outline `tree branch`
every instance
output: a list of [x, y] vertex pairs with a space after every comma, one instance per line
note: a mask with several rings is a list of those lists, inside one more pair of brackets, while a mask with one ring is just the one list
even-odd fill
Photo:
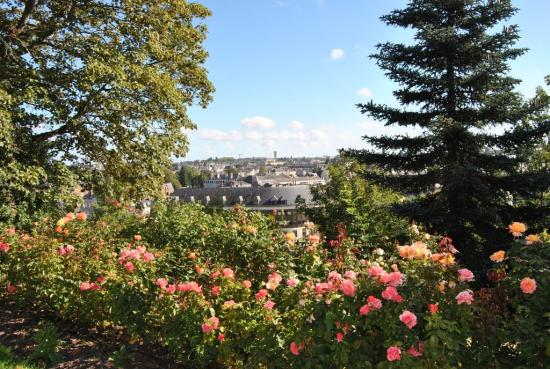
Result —
[[90, 106], [92, 102], [101, 92], [105, 91], [107, 87], [107, 82], [99, 88], [99, 89], [89, 96], [87, 100], [80, 103], [78, 108], [76, 114], [69, 118], [67, 122], [61, 126], [51, 131], [40, 133], [32, 136], [32, 140], [35, 142], [41, 142], [53, 137], [58, 136], [65, 133], [68, 133], [71, 127], [71, 123], [75, 121], [84, 116], [87, 112], [88, 107]]
[[25, 7], [21, 16], [16, 26], [11, 29], [11, 36], [14, 37], [21, 33], [23, 31], [26, 24], [36, 6], [38, 2], [38, 0], [27, 0], [25, 3]]

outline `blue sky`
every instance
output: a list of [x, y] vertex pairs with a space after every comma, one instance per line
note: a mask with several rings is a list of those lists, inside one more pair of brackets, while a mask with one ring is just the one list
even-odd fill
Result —
[[[209, 34], [205, 46], [210, 55], [207, 65], [210, 78], [216, 88], [214, 100], [206, 109], [190, 108], [190, 116], [199, 129], [190, 133], [190, 151], [185, 159], [191, 160], [217, 156], [249, 157], [270, 156], [276, 149], [279, 156], [300, 156], [335, 155], [339, 147], [364, 147], [360, 136], [407, 132], [400, 128], [386, 127], [360, 114], [354, 104], [371, 99], [383, 103], [393, 104], [392, 91], [395, 87], [368, 56], [375, 51], [375, 43], [387, 41], [409, 41], [412, 34], [408, 31], [387, 27], [378, 17], [406, 4], [405, 0], [198, 0], [214, 12], [208, 20]], [[522, 38], [518, 46], [530, 48], [526, 55], [511, 64], [513, 76], [524, 80], [518, 89], [527, 96], [532, 96], [536, 87], [544, 84], [544, 76], [550, 73], [550, 50], [546, 34], [550, 4], [549, 0], [516, 0], [514, 5], [521, 9], [510, 23], [519, 24]]]

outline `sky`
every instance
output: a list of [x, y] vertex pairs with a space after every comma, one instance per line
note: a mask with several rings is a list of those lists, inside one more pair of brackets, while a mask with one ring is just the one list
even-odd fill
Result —
[[[206, 20], [209, 31], [205, 46], [210, 56], [205, 66], [216, 89], [213, 102], [205, 109], [193, 106], [188, 113], [198, 128], [189, 133], [190, 142], [189, 151], [184, 160], [192, 160], [226, 156], [239, 157], [271, 157], [276, 149], [279, 157], [335, 156], [340, 148], [365, 148], [361, 136], [402, 133], [417, 134], [415, 130], [385, 126], [361, 114], [355, 105], [372, 99], [376, 102], [396, 105], [392, 93], [396, 87], [368, 56], [375, 52], [377, 43], [389, 41], [411, 43], [411, 31], [388, 27], [378, 17], [406, 4], [406, 0], [197, 0], [209, 8], [214, 14]], [[527, 97], [533, 96], [537, 86], [544, 86], [544, 76], [550, 74], [550, 48], [546, 33], [550, 11], [550, 0], [515, 0], [514, 4], [520, 10], [508, 23], [519, 25], [522, 38], [517, 46], [530, 48], [526, 55], [511, 63], [511, 75], [523, 81], [517, 88]]]

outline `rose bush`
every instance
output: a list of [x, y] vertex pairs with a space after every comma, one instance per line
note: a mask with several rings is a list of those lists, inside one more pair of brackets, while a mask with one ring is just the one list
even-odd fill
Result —
[[484, 322], [474, 333], [477, 348], [475, 361], [480, 362], [488, 368], [550, 368], [550, 236], [545, 232], [540, 235], [531, 234], [525, 236], [526, 226], [520, 223], [513, 223], [510, 227], [510, 232], [516, 240], [508, 251], [500, 250], [491, 257], [494, 267], [487, 275], [493, 284], [488, 288], [482, 288], [477, 294], [484, 303], [479, 305], [477, 314]]
[[[121, 208], [91, 220], [80, 214], [69, 214], [56, 221], [45, 219], [28, 234], [6, 226], [0, 237], [0, 280], [3, 296], [23, 304], [49, 310], [63, 318], [87, 324], [123, 328], [134, 340], [163, 346], [181, 363], [192, 368], [401, 368], [516, 367], [543, 368], [547, 361], [544, 351], [547, 347], [548, 249], [547, 235], [518, 239], [514, 248], [495, 258], [494, 288], [474, 292], [470, 283], [475, 281], [476, 275], [455, 263], [455, 249], [450, 239], [431, 236], [414, 229], [407, 245], [397, 246], [391, 251], [374, 250], [366, 255], [342, 230], [338, 239], [326, 243], [313, 227], [309, 237], [299, 241], [276, 230], [273, 220], [239, 208], [229, 211], [208, 211], [197, 205], [170, 205], [160, 204], [147, 220], [133, 215]], [[494, 305], [499, 292], [504, 297], [501, 305]]]

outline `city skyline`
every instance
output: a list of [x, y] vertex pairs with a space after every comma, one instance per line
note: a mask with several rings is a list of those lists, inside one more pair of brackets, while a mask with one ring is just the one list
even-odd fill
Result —
[[[404, 5], [407, 1], [397, 0], [382, 2], [351, 0], [345, 2], [330, 0], [261, 0], [237, 0], [229, 2], [205, 0], [204, 4], [214, 13], [206, 22], [209, 32], [205, 46], [210, 55], [207, 64], [209, 75], [217, 90], [212, 103], [204, 110], [196, 107], [190, 108], [190, 116], [199, 129], [189, 132], [190, 144], [187, 156], [178, 160], [193, 160], [219, 156], [270, 157], [275, 149], [281, 157], [337, 156], [337, 149], [344, 147], [364, 147], [361, 135], [415, 133], [398, 128], [386, 127], [360, 114], [355, 104], [373, 99], [380, 103], [395, 104], [392, 93], [395, 87], [368, 56], [375, 51], [375, 44], [379, 42], [396, 41], [411, 42], [411, 32], [385, 26], [379, 19], [380, 16]], [[518, 46], [531, 49], [511, 65], [511, 75], [523, 80], [517, 89], [527, 97], [533, 96], [536, 87], [544, 85], [544, 66], [550, 55], [550, 50], [545, 45], [544, 35], [536, 25], [543, 23], [545, 15], [550, 11], [550, 2], [538, 1], [515, 1], [519, 11], [507, 24], [519, 24], [521, 37]]]

